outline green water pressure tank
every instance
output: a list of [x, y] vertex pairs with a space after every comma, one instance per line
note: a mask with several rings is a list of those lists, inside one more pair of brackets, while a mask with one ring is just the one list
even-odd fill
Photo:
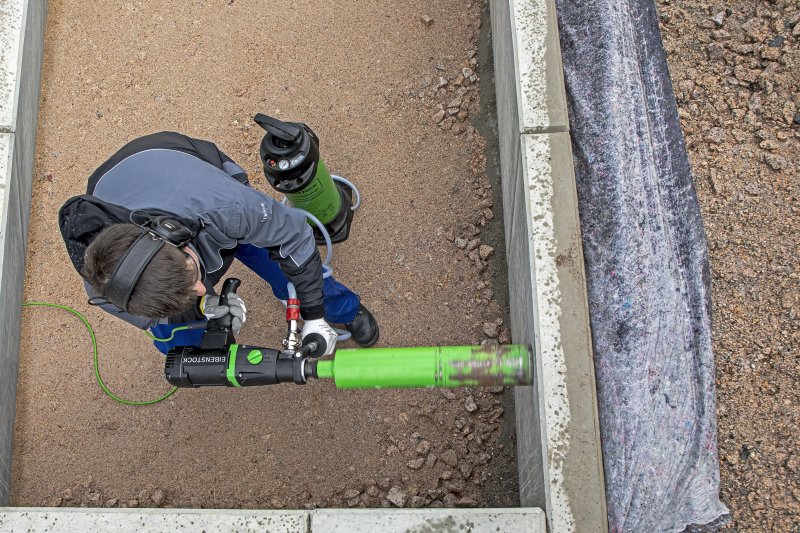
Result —
[[[260, 113], [253, 118], [266, 132], [260, 145], [260, 155], [265, 176], [272, 187], [277, 191], [285, 195], [290, 205], [307, 211], [317, 217], [325, 226], [333, 243], [344, 241], [348, 237], [353, 215], [351, 191], [345, 184], [333, 180], [329, 171], [319, 152], [319, 139], [309, 127], [302, 123], [285, 122]], [[313, 223], [316, 241], [321, 245], [325, 242], [319, 229]]]

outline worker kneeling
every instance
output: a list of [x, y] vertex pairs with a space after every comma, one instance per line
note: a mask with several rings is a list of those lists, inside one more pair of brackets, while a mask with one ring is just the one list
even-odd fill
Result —
[[287, 282], [294, 283], [304, 324], [302, 338], [314, 334], [326, 341], [326, 356], [334, 351], [337, 335], [328, 323], [342, 324], [359, 346], [372, 346], [380, 334], [374, 317], [360, 301], [360, 297], [331, 276], [323, 279], [322, 265], [312, 231], [303, 212], [281, 204], [265, 194], [250, 188], [246, 172], [212, 143], [169, 131], [138, 138], [124, 146], [89, 177], [87, 194], [71, 198], [60, 208], [59, 223], [69, 256], [84, 281], [90, 302], [138, 327], [148, 328], [157, 339], [155, 345], [165, 355], [175, 346], [200, 346], [205, 321], [230, 315], [233, 332], [237, 333], [246, 320], [246, 305], [239, 295], [230, 293], [224, 306], [213, 290], [236, 258], [267, 282], [278, 299], [288, 300]]

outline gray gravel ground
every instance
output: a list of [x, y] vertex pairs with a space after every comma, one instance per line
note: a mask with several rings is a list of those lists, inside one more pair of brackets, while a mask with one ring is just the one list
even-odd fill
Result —
[[734, 516], [727, 528], [738, 531], [800, 531], [800, 329], [797, 318], [800, 309], [800, 294], [798, 290], [800, 239], [800, 159], [800, 5], [789, 0], [728, 2], [658, 0], [661, 28], [709, 241], [713, 282], [713, 340], [716, 357], [722, 497]]

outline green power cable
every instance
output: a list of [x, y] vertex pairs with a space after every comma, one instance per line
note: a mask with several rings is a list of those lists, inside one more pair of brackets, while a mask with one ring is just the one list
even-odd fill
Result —
[[164, 339], [156, 337], [150, 333], [144, 330], [145, 335], [152, 340], [160, 342], [168, 342], [173, 339], [176, 332], [189, 329], [189, 326], [181, 326], [173, 329], [170, 336]]
[[[172, 387], [172, 389], [161, 397], [152, 400], [140, 401], [133, 401], [124, 399], [117, 396], [108, 389], [101, 377], [99, 369], [97, 344], [94, 332], [88, 321], [81, 313], [70, 307], [56, 304], [41, 302], [28, 302], [23, 304], [23, 307], [34, 306], [39, 306], [56, 308], [68, 311], [79, 318], [83, 323], [89, 332], [91, 337], [93, 348], [93, 363], [96, 379], [103, 391], [111, 398], [119, 403], [127, 405], [149, 405], [161, 402], [176, 392], [178, 387]], [[164, 341], [171, 340], [174, 336], [174, 332], [183, 329], [188, 329], [188, 327], [180, 327], [175, 329], [169, 339], [158, 339], [148, 333], [148, 336], [155, 340]]]

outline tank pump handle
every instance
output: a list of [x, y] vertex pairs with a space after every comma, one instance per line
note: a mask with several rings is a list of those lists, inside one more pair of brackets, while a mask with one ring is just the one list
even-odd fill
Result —
[[259, 113], [253, 119], [264, 129], [277, 138], [288, 142], [295, 141], [302, 135], [302, 129], [294, 124], [285, 122], [269, 116]]

